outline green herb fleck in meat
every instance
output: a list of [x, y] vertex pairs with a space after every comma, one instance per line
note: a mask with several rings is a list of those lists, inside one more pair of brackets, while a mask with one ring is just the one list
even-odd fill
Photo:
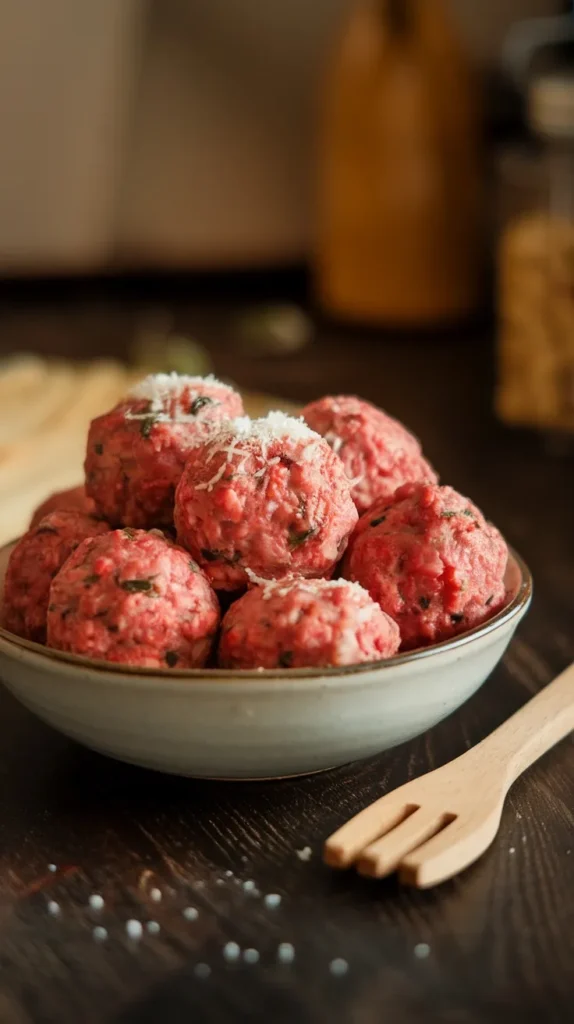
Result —
[[176, 666], [179, 660], [179, 656], [177, 652], [172, 650], [168, 650], [165, 654], [165, 660], [168, 667], [172, 668]]
[[422, 609], [428, 609], [430, 605], [431, 601], [429, 597], [425, 596], [421, 596], [419, 599], [419, 604]]
[[98, 582], [101, 578], [99, 574], [94, 573], [88, 576], [84, 580], [84, 584], [87, 586]]
[[474, 515], [473, 511], [470, 509], [464, 509], [462, 514], [468, 517], [475, 518]]
[[36, 535], [45, 534], [51, 534], [58, 535], [58, 529], [50, 526], [39, 526], [36, 531]]
[[104, 451], [104, 447], [102, 443], [98, 443], [94, 445], [94, 450], [97, 455], [102, 455]]
[[463, 621], [464, 617], [464, 615], [460, 613], [454, 613], [450, 615], [451, 620], [453, 624], [457, 624]]
[[375, 527], [379, 525], [385, 521], [386, 519], [386, 515], [381, 515], [375, 519], [370, 522], [370, 527]]
[[193, 573], [197, 573], [200, 571], [198, 566], [196, 562], [194, 560], [190, 559], [189, 558], [188, 563], [190, 569]]
[[293, 652], [289, 650], [286, 650], [280, 653], [279, 660], [279, 666], [282, 668], [289, 668], [292, 666], [293, 658]]
[[494, 594], [491, 594], [485, 602], [486, 606], [488, 606], [492, 603], [494, 596]]
[[119, 632], [119, 626], [116, 624], [108, 624], [107, 627], [108, 632], [114, 634]]
[[151, 431], [153, 427], [157, 421], [155, 417], [151, 416], [147, 416], [142, 420], [140, 429], [140, 433], [141, 437], [145, 439], [149, 438]]
[[201, 549], [201, 554], [205, 561], [210, 562], [214, 562], [220, 560], [222, 557], [222, 552], [216, 549], [212, 550], [208, 549]]
[[128, 528], [123, 528], [122, 532], [128, 539], [133, 540], [136, 536], [136, 532], [137, 531], [132, 528], [126, 527]]
[[207, 405], [213, 404], [213, 399], [207, 396], [199, 396], [194, 399], [190, 406], [189, 411], [190, 415], [197, 415], [202, 408]]
[[446, 518], [450, 518], [457, 515], [457, 511], [455, 510], [446, 510], [441, 513], [441, 517]]
[[313, 537], [317, 532], [317, 527], [311, 527], [304, 531], [298, 531], [290, 528], [288, 532], [288, 543], [290, 548], [294, 549]]
[[119, 581], [119, 586], [124, 590], [130, 593], [148, 592], [153, 589], [153, 583], [151, 579], [130, 579], [126, 580]]

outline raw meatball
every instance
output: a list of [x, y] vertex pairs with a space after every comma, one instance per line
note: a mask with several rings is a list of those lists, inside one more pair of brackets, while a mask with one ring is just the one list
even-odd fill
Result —
[[212, 378], [173, 375], [152, 375], [137, 385], [116, 408], [92, 421], [89, 431], [85, 464], [87, 493], [94, 499], [98, 511], [115, 526], [124, 525], [135, 527], [169, 526], [173, 521], [174, 493], [190, 448], [206, 437], [218, 422], [243, 414], [242, 398], [234, 390]]
[[5, 628], [22, 637], [41, 643], [46, 640], [46, 623], [50, 586], [53, 579], [69, 556], [84, 539], [108, 532], [109, 527], [107, 523], [79, 512], [62, 510], [51, 512], [22, 537], [11, 553], [5, 577], [2, 613], [2, 623]]
[[223, 620], [218, 660], [223, 667], [236, 669], [271, 668], [291, 668], [340, 666], [372, 661], [392, 656], [398, 650], [400, 639], [398, 627], [379, 607], [359, 585], [343, 580], [294, 580], [287, 582], [277, 582], [255, 587], [232, 605]]
[[507, 546], [497, 529], [488, 523], [475, 505], [450, 487], [408, 483], [397, 491], [391, 505], [374, 507], [360, 520], [344, 563], [343, 575], [362, 584], [374, 599], [399, 625], [404, 649], [440, 642], [483, 622], [500, 610], [506, 600], [504, 578], [507, 559]]
[[328, 396], [311, 403], [303, 409], [302, 414], [308, 425], [325, 438], [342, 461], [351, 484], [351, 494], [360, 513], [368, 509], [377, 501], [391, 498], [397, 487], [408, 482], [423, 482], [436, 483], [438, 479], [433, 469], [423, 456], [418, 440], [400, 423], [369, 403], [353, 396]]
[[35, 511], [30, 522], [30, 528], [36, 527], [45, 516], [54, 511], [77, 511], [88, 515], [95, 514], [95, 502], [85, 494], [85, 486], [81, 485], [74, 488], [54, 493], [47, 498]]
[[157, 668], [189, 668], [203, 666], [209, 657], [219, 620], [219, 607], [214, 593], [205, 577], [188, 553], [170, 542], [158, 531], [146, 532], [127, 528], [85, 541], [74, 553], [52, 584], [48, 617], [48, 646], [90, 657], [127, 665]]
[[263, 579], [282, 578], [291, 575], [310, 577], [328, 577], [345, 549], [357, 516], [343, 467], [326, 442], [299, 420], [275, 412], [262, 419], [253, 421], [246, 417], [234, 420], [206, 442], [191, 451], [176, 495], [175, 520], [179, 542], [189, 549], [206, 572], [216, 589], [236, 590], [245, 586], [250, 572]]

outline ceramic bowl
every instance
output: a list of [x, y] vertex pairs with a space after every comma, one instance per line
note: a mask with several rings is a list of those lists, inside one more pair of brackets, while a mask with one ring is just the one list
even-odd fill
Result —
[[[48, 649], [0, 629], [0, 678], [25, 706], [62, 733], [95, 750], [133, 764], [186, 776], [236, 779], [281, 777], [310, 773], [374, 755], [421, 734], [453, 712], [479, 688], [500, 660], [531, 600], [532, 582], [528, 568], [516, 554], [511, 553], [507, 571], [508, 605], [485, 624], [450, 641], [374, 663], [340, 669], [263, 671], [194, 670], [188, 671], [123, 668]], [[0, 549], [0, 593], [10, 550], [10, 546]]]

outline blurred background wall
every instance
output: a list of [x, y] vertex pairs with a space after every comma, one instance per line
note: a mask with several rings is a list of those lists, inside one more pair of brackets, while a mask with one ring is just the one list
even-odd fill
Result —
[[[308, 252], [312, 220], [310, 210], [316, 94], [325, 53], [350, 0], [81, 0], [0, 0], [0, 272], [8, 275], [98, 271], [114, 268], [185, 268], [274, 264], [299, 260]], [[475, 63], [487, 77], [498, 64], [503, 37], [514, 20], [565, 10], [561, 0], [451, 0], [453, 11]]]

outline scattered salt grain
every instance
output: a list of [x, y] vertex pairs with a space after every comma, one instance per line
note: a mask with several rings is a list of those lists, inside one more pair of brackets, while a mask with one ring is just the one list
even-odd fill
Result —
[[96, 926], [93, 930], [92, 934], [94, 941], [98, 942], [104, 942], [108, 937], [108, 933], [107, 929], [102, 926]]
[[340, 977], [346, 974], [349, 966], [347, 961], [342, 958], [336, 958], [331, 961], [329, 968], [330, 972], [333, 976]]
[[304, 846], [301, 850], [297, 850], [296, 853], [297, 856], [300, 860], [305, 862], [310, 860], [312, 853], [312, 849], [308, 846]]
[[193, 921], [197, 920], [198, 916], [198, 912], [196, 908], [192, 907], [186, 907], [182, 912], [185, 919], [189, 921]]
[[515, 847], [510, 847], [509, 850], [509, 854], [514, 854], [516, 852]]
[[281, 895], [274, 893], [268, 894], [264, 897], [264, 902], [265, 906], [269, 909], [275, 909], [280, 905], [281, 901]]
[[239, 945], [235, 942], [228, 942], [223, 948], [223, 955], [224, 959], [228, 962], [236, 962], [239, 958], [241, 951]]
[[105, 900], [103, 898], [100, 894], [91, 894], [89, 897], [88, 902], [91, 909], [95, 911], [99, 911], [103, 909]]
[[162, 899], [162, 893], [160, 889], [156, 888], [152, 888], [149, 894], [152, 901], [156, 902], [160, 902]]
[[153, 935], [157, 935], [160, 931], [160, 927], [159, 923], [153, 920], [149, 920], [146, 925], [146, 928], [149, 934]]
[[250, 964], [254, 964], [258, 962], [260, 958], [260, 954], [255, 948], [249, 948], [244, 951], [243, 958], [246, 963]]
[[211, 973], [211, 969], [209, 965], [205, 963], [198, 963], [194, 969], [194, 973], [197, 978], [203, 979], [207, 979]]
[[52, 900], [48, 902], [47, 907], [48, 913], [52, 916], [58, 916], [61, 911], [60, 905], [55, 901]]
[[54, 873], [57, 871], [57, 865], [52, 863], [50, 864], [48, 864], [48, 870], [49, 872]]
[[131, 919], [126, 922], [126, 931], [130, 939], [135, 941], [141, 939], [143, 932], [143, 927], [141, 922], [135, 919]]
[[280, 963], [287, 964], [292, 963], [295, 958], [295, 950], [293, 945], [287, 942], [283, 942], [279, 944], [277, 952], [277, 958]]
[[424, 959], [428, 957], [430, 953], [430, 946], [426, 943], [418, 943], [414, 948], [414, 955], [419, 959]]

